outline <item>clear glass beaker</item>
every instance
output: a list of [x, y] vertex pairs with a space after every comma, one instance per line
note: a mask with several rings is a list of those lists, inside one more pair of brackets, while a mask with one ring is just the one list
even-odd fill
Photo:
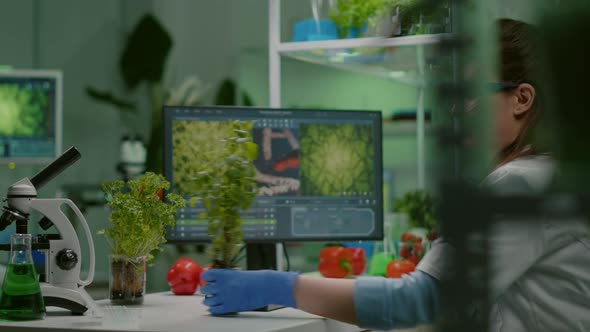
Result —
[[37, 274], [35, 270], [31, 252], [31, 234], [13, 234], [11, 237], [11, 249], [9, 262], [2, 286], [2, 292], [0, 295], [0, 319], [7, 320], [32, 320], [43, 319], [45, 315], [45, 306], [41, 292]]
[[137, 305], [143, 303], [146, 292], [146, 256], [130, 257], [119, 255], [110, 255], [110, 266], [109, 287], [111, 303], [117, 305]]

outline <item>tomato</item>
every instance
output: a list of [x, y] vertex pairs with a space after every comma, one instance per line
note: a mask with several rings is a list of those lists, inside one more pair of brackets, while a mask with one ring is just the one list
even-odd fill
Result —
[[407, 232], [406, 232], [402, 234], [401, 239], [402, 242], [408, 242], [412, 241], [416, 239], [416, 236], [414, 234]]
[[437, 231], [433, 230], [429, 233], [428, 238], [430, 242], [431, 240], [431, 242], [435, 240], [438, 236], [438, 235]]
[[424, 256], [425, 250], [421, 243], [414, 243], [413, 248], [413, 254], [421, 258]]
[[172, 265], [167, 274], [166, 279], [173, 293], [177, 295], [193, 295], [199, 285], [200, 277], [203, 270], [194, 260], [185, 257], [179, 259]]
[[403, 245], [400, 249], [400, 256], [405, 259], [408, 259], [411, 255], [410, 248], [407, 246]]
[[163, 198], [163, 191], [162, 189], [158, 189], [156, 192], [156, 194], [162, 202]]
[[415, 265], [413, 262], [406, 260], [393, 260], [388, 264], [386, 272], [386, 276], [389, 278], [400, 278], [404, 274], [409, 274], [415, 270]]
[[320, 253], [320, 262], [318, 266], [318, 269], [322, 276], [330, 278], [343, 278], [351, 275], [353, 271], [352, 266], [353, 256], [351, 251], [343, 247], [325, 247]]

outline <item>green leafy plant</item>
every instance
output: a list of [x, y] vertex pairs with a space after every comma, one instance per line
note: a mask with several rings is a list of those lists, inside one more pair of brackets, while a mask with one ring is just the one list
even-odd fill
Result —
[[405, 194], [401, 197], [393, 201], [393, 212], [406, 213], [409, 218], [408, 223], [411, 228], [419, 227], [427, 229], [429, 231], [435, 229], [437, 225], [437, 222], [434, 209], [434, 201], [428, 192], [421, 190], [416, 190]]
[[253, 142], [252, 135], [253, 122], [235, 121], [229, 121], [222, 139], [217, 143], [196, 147], [208, 162], [199, 166], [192, 189], [196, 193], [196, 198], [201, 199], [206, 211], [199, 217], [208, 219], [208, 231], [212, 241], [209, 251], [209, 256], [213, 267], [222, 268], [231, 268], [232, 260], [239, 250], [243, 236], [241, 229], [241, 221], [240, 212], [249, 208], [252, 203], [257, 192], [257, 187], [255, 181], [255, 168], [252, 161], [258, 157], [258, 146]]
[[425, 0], [391, 0], [390, 5], [394, 8], [399, 8], [399, 12], [401, 17], [401, 27], [403, 35], [421, 34], [426, 33], [424, 22], [435, 23], [441, 23], [449, 16], [449, 1], [445, 0], [436, 2]]
[[103, 183], [102, 188], [106, 195], [107, 203], [112, 210], [109, 219], [113, 226], [99, 231], [98, 233], [106, 236], [112, 248], [113, 255], [132, 257], [146, 256], [146, 262], [152, 259], [154, 250], [163, 250], [161, 245], [166, 242], [165, 235], [166, 227], [174, 225], [177, 209], [185, 207], [185, 200], [179, 195], [172, 193], [166, 195], [167, 202], [163, 201], [162, 192], [169, 189], [169, 183], [163, 176], [149, 172], [137, 179], [128, 181], [126, 185], [122, 180]]
[[351, 28], [356, 29], [361, 29], [365, 23], [374, 24], [376, 23], [370, 19], [391, 10], [393, 7], [394, 0], [337, 0], [335, 6], [330, 11], [330, 19], [338, 26], [339, 35], [341, 38], [346, 36]]

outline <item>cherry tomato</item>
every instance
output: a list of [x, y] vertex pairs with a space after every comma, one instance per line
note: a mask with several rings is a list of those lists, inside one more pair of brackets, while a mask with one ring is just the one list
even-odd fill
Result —
[[415, 270], [415, 265], [413, 262], [406, 260], [393, 260], [388, 264], [386, 272], [386, 276], [389, 278], [400, 278], [404, 274], [409, 274]]
[[420, 243], [414, 243], [413, 248], [413, 254], [421, 258], [424, 256], [425, 250], [422, 244]]
[[402, 234], [401, 239], [402, 242], [408, 242], [412, 241], [416, 239], [416, 237], [415, 235], [408, 232], [406, 232]]
[[410, 248], [408, 246], [404, 245], [400, 248], [400, 256], [403, 258], [408, 259], [411, 255]]
[[435, 240], [438, 236], [438, 235], [437, 231], [433, 230], [429, 233], [428, 238], [430, 242], [431, 240], [431, 242]]

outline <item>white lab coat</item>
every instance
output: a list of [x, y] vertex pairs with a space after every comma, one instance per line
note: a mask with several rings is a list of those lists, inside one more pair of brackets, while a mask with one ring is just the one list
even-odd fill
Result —
[[[490, 331], [536, 331], [590, 331], [590, 227], [583, 219], [559, 220], [542, 219], [527, 223], [522, 220], [502, 220], [494, 224], [489, 235], [491, 298], [494, 302], [490, 314]], [[554, 163], [547, 157], [537, 156], [518, 159], [497, 169], [485, 179], [484, 185], [501, 194], [533, 194], [543, 191], [550, 183], [554, 170]], [[442, 281], [452, 277], [453, 265], [451, 258], [454, 252], [453, 246], [443, 240], [437, 240], [417, 268]]]

